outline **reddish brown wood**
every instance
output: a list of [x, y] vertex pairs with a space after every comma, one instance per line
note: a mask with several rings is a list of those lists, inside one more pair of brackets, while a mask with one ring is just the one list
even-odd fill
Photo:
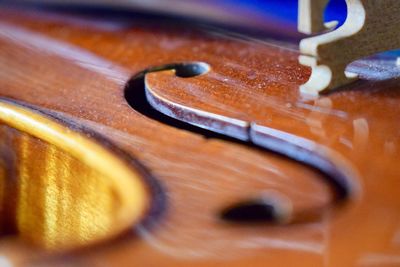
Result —
[[[399, 192], [398, 144], [399, 132], [397, 123], [400, 113], [398, 102], [398, 80], [360, 82], [348, 90], [334, 93], [318, 99], [303, 99], [296, 88], [308, 78], [309, 70], [297, 64], [298, 52], [292, 49], [292, 44], [275, 45], [223, 36], [183, 27], [154, 26], [132, 21], [132, 25], [119, 21], [97, 21], [74, 16], [29, 12], [1, 11], [0, 32], [0, 96], [21, 101], [68, 121], [73, 125], [83, 125], [100, 134], [145, 165], [164, 187], [166, 198], [166, 207], [163, 213], [152, 221], [152, 228], [145, 224], [116, 240], [64, 256], [42, 256], [14, 239], [1, 240], [0, 249], [8, 261], [25, 266], [35, 261], [43, 265], [137, 266], [298, 266], [371, 266], [377, 262], [382, 267], [398, 262]], [[271, 129], [291, 135], [294, 139], [283, 139], [285, 144], [298, 145], [317, 144], [317, 149], [309, 149], [311, 153], [332, 163], [342, 173], [351, 194], [343, 205], [337, 205], [325, 177], [301, 164], [267, 151], [262, 151], [225, 141], [210, 139], [154, 121], [132, 109], [124, 99], [124, 87], [135, 74], [153, 67], [172, 63], [192, 61], [208, 63], [212, 69], [206, 74], [191, 78], [178, 78], [170, 71], [150, 73], [146, 76], [147, 87], [157, 99], [181, 105], [181, 113], [190, 114], [195, 109], [256, 124], [252, 129], [254, 139], [261, 143], [270, 137]], [[267, 192], [276, 191], [293, 202], [294, 215], [306, 210], [316, 210], [318, 216], [288, 225], [236, 225], [221, 221], [217, 213], [233, 203]], [[364, 78], [371, 79], [377, 76], [373, 68], [386, 68], [385, 61], [377, 60], [363, 68], [364, 61], [351, 67], [364, 73]], [[393, 67], [392, 76], [399, 72]]]

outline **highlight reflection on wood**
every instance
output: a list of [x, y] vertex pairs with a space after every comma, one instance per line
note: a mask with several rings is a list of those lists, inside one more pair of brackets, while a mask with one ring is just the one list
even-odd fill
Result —
[[114, 236], [135, 223], [141, 218], [147, 207], [147, 193], [139, 173], [129, 168], [125, 164], [98, 145], [78, 134], [46, 118], [20, 107], [0, 101], [0, 121], [4, 124], [0, 126], [0, 219], [2, 234], [17, 234], [23, 239], [50, 249], [74, 248]]

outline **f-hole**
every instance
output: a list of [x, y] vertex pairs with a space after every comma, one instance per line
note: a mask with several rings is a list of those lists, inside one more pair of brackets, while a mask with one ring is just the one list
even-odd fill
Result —
[[[166, 115], [153, 108], [149, 102], [146, 95], [145, 80], [146, 73], [169, 70], [174, 70], [177, 77], [185, 78], [194, 77], [207, 73], [210, 69], [208, 64], [201, 62], [192, 62], [190, 63], [182, 63], [172, 64], [151, 68], [139, 73], [133, 77], [127, 84], [124, 91], [126, 100], [133, 109], [149, 118], [169, 126], [201, 135], [207, 138], [211, 138], [218, 139], [246, 146], [256, 150], [272, 152], [266, 148], [257, 145], [249, 141], [244, 141], [215, 132], [211, 129], [204, 129]], [[219, 217], [226, 221], [243, 223], [266, 222], [281, 222], [282, 218], [275, 212], [281, 208], [270, 203], [254, 203], [254, 199], [250, 199], [234, 203], [220, 211]], [[338, 201], [345, 199], [349, 193], [348, 189], [324, 172], [316, 167], [310, 165], [309, 167], [313, 168], [327, 177], [327, 181], [332, 185], [335, 190]], [[290, 160], [296, 160], [289, 157], [286, 157]]]

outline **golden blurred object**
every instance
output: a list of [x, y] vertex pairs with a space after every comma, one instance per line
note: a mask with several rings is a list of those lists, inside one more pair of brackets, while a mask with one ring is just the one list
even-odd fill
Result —
[[139, 171], [132, 168], [100, 145], [56, 122], [25, 108], [0, 99], [0, 229], [3, 234], [17, 234], [21, 238], [34, 244], [51, 250], [70, 249], [98, 242], [112, 237], [138, 222], [146, 211], [149, 197]]

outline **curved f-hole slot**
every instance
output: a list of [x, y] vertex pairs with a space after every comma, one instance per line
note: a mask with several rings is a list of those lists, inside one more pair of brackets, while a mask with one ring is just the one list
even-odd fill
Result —
[[241, 201], [233, 204], [227, 207], [221, 211], [220, 215], [221, 219], [229, 222], [238, 223], [283, 223], [287, 222], [291, 220], [292, 212], [292, 205], [291, 201], [287, 198], [275, 193], [273, 194], [266, 194], [261, 196], [257, 198], [254, 197], [250, 199]]
[[199, 62], [197, 63], [190, 63], [178, 64], [174, 67], [176, 76], [183, 78], [186, 78], [198, 76], [204, 74], [209, 71], [209, 65], [205, 63]]
[[224, 209], [221, 213], [221, 218], [225, 220], [240, 223], [245, 223], [272, 222], [276, 222], [277, 220], [275, 209], [274, 205], [257, 200], [250, 200], [245, 202], [237, 203]]
[[145, 77], [147, 73], [169, 70], [174, 70], [176, 76], [178, 74], [187, 78], [205, 74], [210, 68], [208, 64], [201, 62], [190, 62], [192, 63], [170, 64], [149, 69], [137, 74], [128, 83], [125, 89], [125, 98], [131, 107], [138, 112], [154, 120], [170, 126], [200, 134], [208, 138], [212, 137], [224, 139], [226, 136], [194, 126], [166, 115], [153, 108], [149, 103], [146, 94], [145, 85]]
[[2, 235], [16, 235], [20, 239], [44, 248], [53, 250], [70, 249], [98, 242], [113, 237], [139, 221], [148, 208], [148, 196], [146, 187], [142, 180], [142, 171], [129, 167], [115, 156], [95, 143], [42, 116], [0, 100], [0, 225]]
[[[295, 160], [305, 163], [302, 167], [311, 166], [318, 175], [322, 173], [333, 192], [332, 201], [345, 198], [350, 191], [346, 174], [341, 173], [329, 159], [315, 160], [314, 158], [321, 158], [311, 151], [298, 147], [297, 143], [293, 144], [289, 142], [296, 139], [292, 137], [287, 143], [283, 140], [272, 140], [263, 136], [256, 135], [254, 131], [259, 132], [252, 123], [223, 116], [189, 106], [178, 104], [173, 101], [185, 101], [180, 99], [169, 100], [163, 93], [178, 90], [177, 85], [186, 86], [191, 80], [180, 80], [169, 70], [178, 69], [188, 64], [172, 64], [161, 67], [150, 69], [140, 73], [131, 79], [125, 89], [125, 98], [132, 108], [145, 115], [164, 124], [196, 133], [208, 138], [214, 138], [249, 147], [257, 151], [271, 153], [271, 150], [287, 157], [288, 162]], [[239, 221], [239, 217], [249, 211], [248, 216], [249, 220], [242, 220], [242, 222], [251, 221], [250, 217], [258, 218], [260, 216], [266, 220], [278, 222], [282, 220], [275, 215], [254, 215], [256, 208], [263, 208], [258, 205], [241, 205], [241, 203], [227, 203], [227, 207], [222, 209], [221, 216], [232, 221]], [[304, 211], [296, 212], [296, 216], [301, 213], [302, 221], [306, 221], [310, 214], [315, 214], [315, 210], [304, 209]], [[319, 212], [328, 206], [324, 205], [317, 206]], [[154, 87], [168, 86], [155, 92]], [[286, 218], [293, 218], [292, 214], [287, 214]], [[249, 195], [247, 199], [253, 200], [253, 196]], [[299, 151], [294, 155], [292, 151]], [[170, 93], [175, 97], [177, 94]]]

